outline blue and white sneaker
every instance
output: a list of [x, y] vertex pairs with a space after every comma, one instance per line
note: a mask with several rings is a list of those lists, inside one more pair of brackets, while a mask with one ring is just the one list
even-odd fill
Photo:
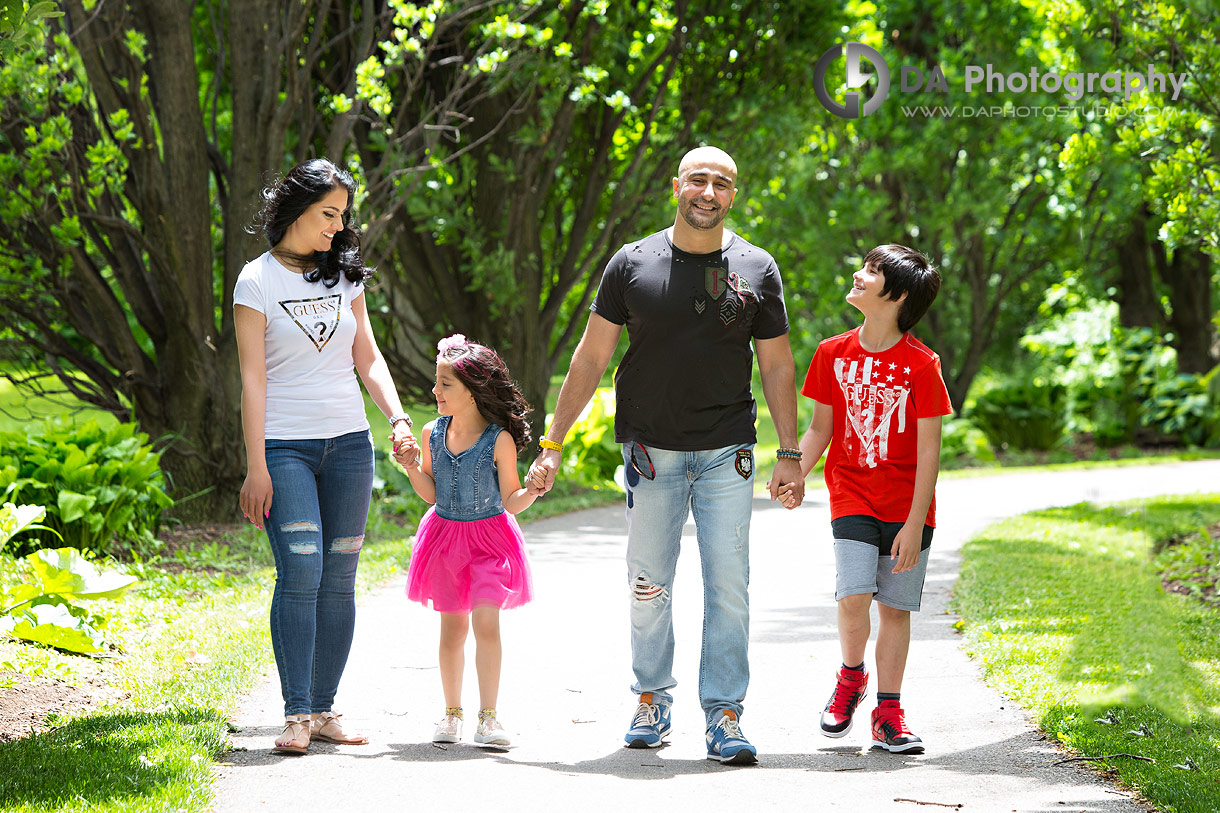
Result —
[[741, 732], [736, 712], [724, 709], [721, 718], [706, 731], [707, 758], [719, 761], [723, 764], [745, 765], [757, 763], [757, 752]]
[[640, 701], [630, 728], [625, 736], [626, 748], [655, 748], [663, 745], [662, 740], [669, 735], [671, 728], [671, 706], [667, 703], [654, 701], [653, 693], [647, 691], [639, 696]]

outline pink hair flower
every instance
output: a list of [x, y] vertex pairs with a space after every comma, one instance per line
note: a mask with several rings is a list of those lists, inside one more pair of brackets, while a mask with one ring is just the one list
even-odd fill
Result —
[[458, 333], [442, 339], [437, 344], [438, 353], [443, 354], [448, 350], [452, 348], [459, 347], [467, 343], [466, 337], [462, 334]]

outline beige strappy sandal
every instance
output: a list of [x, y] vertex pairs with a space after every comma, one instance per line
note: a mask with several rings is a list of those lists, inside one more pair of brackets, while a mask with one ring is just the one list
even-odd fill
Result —
[[311, 738], [311, 721], [309, 715], [287, 715], [280, 737], [274, 743], [271, 753], [289, 755], [306, 755]]
[[312, 738], [339, 745], [361, 745], [368, 744], [369, 740], [365, 737], [345, 734], [338, 719], [343, 715], [328, 711], [319, 714], [313, 718], [311, 726]]

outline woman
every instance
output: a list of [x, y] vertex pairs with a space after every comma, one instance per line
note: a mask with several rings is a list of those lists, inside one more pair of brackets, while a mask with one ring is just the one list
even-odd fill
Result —
[[331, 707], [352, 642], [355, 615], [354, 580], [370, 502], [373, 474], [373, 446], [356, 372], [391, 425], [394, 448], [417, 452], [415, 440], [368, 321], [363, 283], [371, 275], [360, 257], [357, 234], [347, 226], [356, 185], [350, 175], [323, 158], [296, 165], [279, 183], [264, 191], [265, 205], [258, 220], [271, 249], [244, 267], [235, 286], [234, 309], [242, 383], [242, 413], [248, 472], [239, 497], [244, 516], [268, 534], [278, 571], [270, 611], [271, 636], [285, 704], [285, 724], [272, 752], [304, 755], [312, 738], [338, 744], [364, 745], [368, 739], [345, 733]]

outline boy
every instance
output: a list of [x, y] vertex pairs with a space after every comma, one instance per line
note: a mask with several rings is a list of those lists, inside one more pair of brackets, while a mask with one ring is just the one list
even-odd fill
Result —
[[[922, 741], [909, 730], [899, 699], [910, 639], [910, 612], [919, 610], [935, 516], [934, 486], [938, 475], [942, 416], [953, 411], [941, 374], [939, 357], [907, 332], [922, 318], [938, 292], [941, 277], [921, 253], [900, 245], [882, 245], [869, 252], [845, 299], [865, 317], [861, 327], [819, 343], [801, 392], [815, 401], [813, 418], [800, 443], [805, 476], [830, 446], [824, 474], [829, 493], [836, 560], [836, 596], [839, 634], [843, 663], [819, 724], [824, 735], [837, 738], [849, 733], [855, 708], [867, 694], [868, 673], [863, 662], [870, 631], [870, 603], [877, 599], [880, 622], [875, 650], [879, 703], [872, 713], [872, 745], [892, 752], [922, 753]], [[780, 499], [790, 508], [800, 502], [784, 491]]]

